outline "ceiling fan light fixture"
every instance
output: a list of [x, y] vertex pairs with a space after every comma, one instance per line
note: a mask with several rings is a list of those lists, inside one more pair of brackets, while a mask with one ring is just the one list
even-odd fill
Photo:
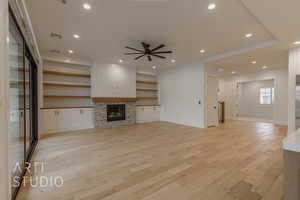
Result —
[[151, 45], [144, 42], [141, 42], [143, 48], [144, 48], [143, 50], [139, 50], [139, 49], [127, 46], [124, 48], [131, 50], [135, 52], [126, 53], [123, 55], [139, 55], [134, 59], [137, 60], [145, 56], [147, 57], [148, 61], [150, 61], [150, 63], [153, 59], [153, 57], [162, 58], [162, 59], [166, 59], [166, 57], [159, 54], [170, 54], [173, 52], [171, 51], [157, 51], [160, 49], [166, 46], [163, 44], [160, 45], [152, 49], [151, 48], [150, 49]]

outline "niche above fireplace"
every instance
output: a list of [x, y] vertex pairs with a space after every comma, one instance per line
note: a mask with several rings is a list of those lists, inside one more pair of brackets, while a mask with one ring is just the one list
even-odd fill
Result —
[[125, 104], [113, 104], [111, 105], [107, 105], [107, 120], [108, 122], [115, 121], [119, 121], [126, 120], [126, 108]]

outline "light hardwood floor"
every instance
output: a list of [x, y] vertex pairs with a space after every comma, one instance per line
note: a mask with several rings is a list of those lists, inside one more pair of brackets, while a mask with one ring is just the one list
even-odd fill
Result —
[[[283, 200], [282, 183], [282, 156], [281, 141], [286, 135], [286, 127], [265, 123], [238, 121], [229, 121], [217, 128], [203, 129], [194, 128], [170, 123], [160, 122], [141, 124], [133, 126], [66, 133], [51, 136], [41, 139], [33, 160], [45, 163], [45, 171], [42, 175], [49, 176], [62, 176], [64, 180], [64, 186], [60, 188], [48, 187], [44, 188], [40, 187], [35, 188], [24, 186], [20, 191], [18, 200], [260, 200]], [[41, 175], [38, 171], [31, 175]]]

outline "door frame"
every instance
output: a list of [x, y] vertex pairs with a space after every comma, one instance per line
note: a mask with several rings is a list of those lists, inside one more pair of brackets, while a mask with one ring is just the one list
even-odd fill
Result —
[[[23, 67], [24, 71], [23, 69], [24, 82], [25, 80], [25, 58], [26, 56], [31, 65], [30, 72], [30, 79], [33, 83], [33, 90], [28, 92], [33, 92], [33, 98], [29, 100], [30, 106], [31, 108], [32, 106], [33, 112], [32, 121], [30, 121], [30, 123], [32, 122], [33, 133], [33, 141], [31, 141], [29, 151], [26, 150], [26, 121], [27, 119], [26, 114], [25, 94], [24, 96], [24, 121], [25, 119], [24, 128], [24, 161], [25, 165], [20, 178], [20, 183], [22, 183], [23, 179], [27, 172], [26, 168], [29, 166], [26, 166], [30, 161], [37, 145], [38, 141], [38, 122], [39, 112], [38, 101], [39, 97], [38, 92], [38, 66], [34, 59], [24, 36], [19, 25], [16, 17], [11, 7], [9, 6], [8, 12], [9, 18], [13, 21], [8, 23], [8, 27], [9, 26], [13, 23], [16, 25], [16, 28], [20, 35], [23, 41]], [[17, 195], [22, 184], [20, 184], [11, 194], [11, 198], [12, 200], [16, 199]], [[24, 86], [24, 95], [27, 91], [25, 89], [25, 83]], [[8, 70], [9, 68], [9, 60], [7, 64]], [[35, 70], [33, 71], [32, 71], [32, 66]], [[10, 176], [9, 179], [11, 178]]]
[[[217, 79], [218, 81], [218, 77], [215, 75], [210, 74], [206, 72], [205, 75], [205, 104], [204, 108], [205, 106], [205, 112], [204, 110], [205, 116], [204, 124], [205, 126], [203, 127], [209, 128], [208, 123], [208, 86], [209, 88], [208, 81], [208, 77], [212, 77]], [[217, 118], [217, 122], [216, 127], [219, 125], [219, 121]], [[219, 86], [218, 88], [217, 86], [217, 92], [218, 90]], [[218, 96], [218, 91], [217, 94]], [[217, 108], [218, 110], [218, 107]]]

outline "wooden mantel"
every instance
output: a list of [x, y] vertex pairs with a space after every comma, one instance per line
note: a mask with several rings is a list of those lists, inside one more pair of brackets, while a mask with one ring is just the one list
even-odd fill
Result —
[[105, 102], [136, 102], [137, 100], [137, 98], [121, 97], [94, 97], [91, 99], [95, 102], [102, 102], [100, 101]]

